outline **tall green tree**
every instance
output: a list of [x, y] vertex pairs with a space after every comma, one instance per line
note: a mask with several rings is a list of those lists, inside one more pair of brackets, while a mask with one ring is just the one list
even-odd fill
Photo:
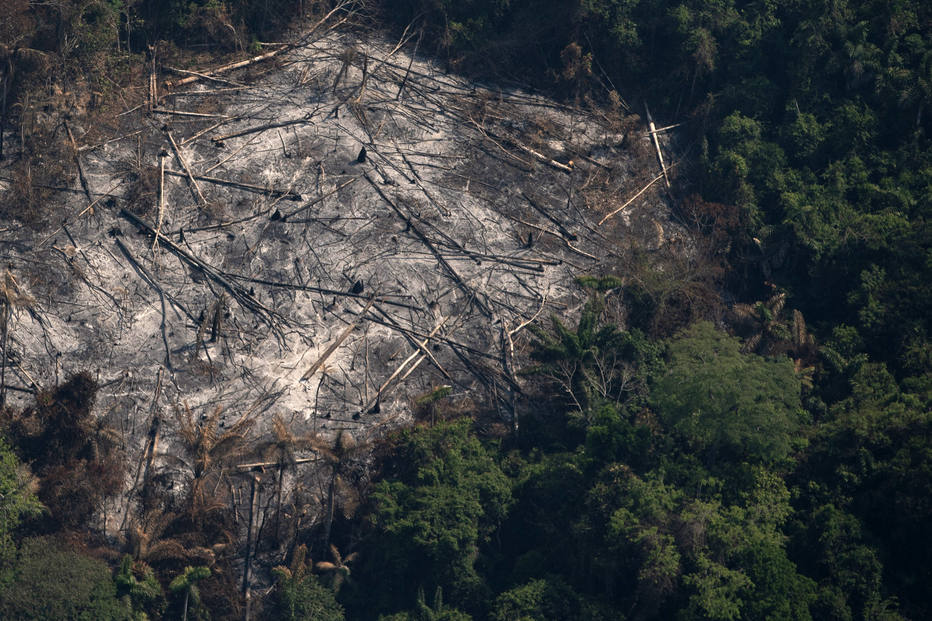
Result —
[[344, 617], [342, 608], [335, 600], [333, 591], [324, 587], [310, 571], [311, 563], [307, 556], [307, 547], [301, 544], [295, 550], [289, 567], [280, 566], [273, 569], [275, 580], [275, 586], [265, 605], [265, 611], [270, 617], [284, 621], [341, 621]]
[[10, 578], [7, 574], [15, 558], [16, 548], [14, 538], [14, 532], [24, 518], [37, 515], [41, 512], [42, 507], [35, 495], [37, 482], [26, 466], [22, 464], [4, 440], [0, 436], [0, 568], [0, 585]]
[[359, 582], [369, 585], [362, 594], [354, 584], [350, 599], [364, 598], [367, 610], [384, 612], [413, 608], [419, 586], [430, 593], [440, 587], [454, 606], [470, 612], [488, 598], [488, 587], [477, 570], [485, 547], [512, 504], [510, 482], [490, 454], [470, 431], [470, 422], [466, 419], [402, 431], [394, 441], [391, 455], [383, 465], [383, 480], [376, 485], [372, 493], [374, 509], [370, 518], [372, 528], [368, 536], [364, 554], [357, 563]]
[[130, 603], [120, 600], [110, 570], [105, 563], [71, 550], [66, 542], [52, 538], [31, 538], [22, 542], [12, 569], [12, 581], [0, 586], [0, 617], [7, 619], [74, 619], [78, 621], [130, 621], [133, 612]]
[[709, 322], [697, 324], [669, 343], [667, 371], [657, 380], [652, 390], [653, 403], [669, 428], [710, 467], [722, 460], [771, 464], [786, 458], [797, 443], [797, 433], [805, 418], [800, 401], [800, 382], [789, 359], [770, 359], [743, 353], [741, 341], [716, 330]]
[[[865, 549], [857, 554], [874, 556], [877, 567], [883, 566], [888, 588], [900, 596], [903, 610], [908, 616], [920, 618], [932, 611], [932, 604], [924, 586], [932, 578], [925, 551], [932, 542], [932, 505], [928, 500], [932, 491], [932, 401], [927, 383], [910, 382], [918, 391], [902, 390], [885, 365], [867, 362], [856, 369], [849, 380], [850, 395], [830, 408], [796, 476], [801, 484], [809, 487], [810, 511], [825, 516], [841, 515], [825, 524], [852, 524], [843, 528], [833, 525], [832, 532], [850, 532], [851, 546]], [[876, 585], [869, 589], [861, 587], [858, 599], [863, 605], [879, 605], [887, 598], [878, 576]], [[858, 568], [844, 569], [831, 570], [832, 575], [854, 574], [863, 580], [866, 573]], [[839, 545], [824, 558], [840, 555], [845, 546]], [[875, 544], [874, 549], [865, 548], [869, 540]]]
[[198, 619], [209, 618], [209, 614], [202, 606], [198, 583], [211, 575], [210, 568], [202, 566], [194, 567], [188, 566], [176, 577], [172, 581], [169, 585], [170, 592], [179, 596], [183, 595], [182, 612], [182, 621], [187, 621], [189, 612], [189, 604], [193, 604], [193, 610]]

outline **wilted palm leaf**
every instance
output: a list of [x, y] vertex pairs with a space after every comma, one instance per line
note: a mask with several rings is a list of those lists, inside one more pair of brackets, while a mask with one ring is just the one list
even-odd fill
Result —
[[27, 308], [33, 306], [35, 302], [34, 298], [24, 291], [16, 281], [15, 277], [6, 269], [0, 279], [0, 305], [10, 308]]
[[187, 560], [187, 551], [185, 547], [179, 540], [172, 538], [161, 538], [169, 524], [176, 518], [176, 514], [166, 513], [158, 516], [145, 525], [135, 524], [129, 529], [129, 541], [134, 559], [150, 563], [166, 560]]
[[6, 382], [5, 378], [7, 357], [7, 343], [14, 309], [20, 307], [31, 308], [34, 303], [33, 298], [23, 291], [19, 286], [14, 277], [9, 271], [5, 270], [0, 281], [0, 355], [3, 359], [0, 363], [0, 408], [5, 403], [6, 387]]
[[351, 572], [348, 564], [354, 561], [357, 557], [357, 553], [353, 553], [349, 555], [344, 559], [339, 551], [334, 545], [330, 545], [330, 551], [334, 562], [318, 562], [315, 566], [316, 571], [330, 575], [334, 591], [338, 591], [342, 584], [349, 576]]
[[786, 298], [787, 297], [785, 292], [780, 292], [771, 297], [767, 302], [767, 308], [774, 319], [779, 316], [785, 306]]
[[198, 419], [185, 402], [182, 409], [176, 408], [175, 417], [178, 424], [179, 437], [186, 454], [195, 479], [200, 478], [217, 467], [230, 463], [247, 451], [245, 440], [255, 421], [247, 411], [236, 423], [220, 432], [219, 422], [223, 409], [219, 406], [208, 415]]

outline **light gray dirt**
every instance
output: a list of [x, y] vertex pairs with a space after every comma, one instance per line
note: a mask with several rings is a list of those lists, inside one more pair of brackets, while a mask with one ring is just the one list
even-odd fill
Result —
[[[654, 190], [602, 226], [595, 224], [657, 173], [642, 124], [628, 129], [640, 159], [624, 146], [623, 124], [522, 91], [486, 88], [447, 73], [384, 42], [331, 31], [282, 55], [276, 62], [221, 76], [244, 87], [204, 81], [162, 96], [163, 111], [218, 115], [203, 117], [136, 110], [119, 120], [127, 137], [80, 151], [93, 199], [101, 199], [91, 210], [81, 189], [60, 194], [66, 219], [38, 233], [3, 225], [1, 255], [31, 303], [13, 312], [11, 383], [26, 389], [54, 384], [75, 371], [90, 370], [102, 385], [96, 409], [120, 432], [131, 464], [137, 462], [154, 415], [167, 420], [160, 456], [172, 451], [172, 410], [187, 405], [195, 414], [225, 408], [219, 424], [228, 425], [247, 412], [257, 417], [256, 436], [266, 433], [272, 416], [278, 414], [298, 432], [371, 434], [409, 421], [412, 401], [441, 385], [452, 386], [451, 400], [467, 398], [511, 424], [527, 324], [555, 313], [571, 317], [586, 298], [573, 281], [581, 274], [599, 274], [617, 264], [630, 235], [647, 236], [649, 246], [683, 235]], [[258, 191], [198, 180], [206, 203], [201, 205], [169, 143], [166, 124], [194, 175], [260, 186]], [[160, 225], [157, 190], [161, 150], [167, 174]], [[30, 394], [13, 391], [8, 399], [26, 404]], [[164, 237], [140, 234], [140, 221]], [[141, 172], [151, 175], [148, 189], [138, 181]], [[73, 127], [79, 143], [88, 128]], [[283, 126], [242, 133], [271, 123]]]

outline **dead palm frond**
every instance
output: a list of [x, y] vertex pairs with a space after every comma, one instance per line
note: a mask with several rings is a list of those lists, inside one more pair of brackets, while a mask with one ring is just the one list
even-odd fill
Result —
[[736, 304], [731, 308], [732, 320], [737, 328], [738, 332], [745, 336], [744, 351], [765, 354], [773, 354], [780, 350], [784, 351], [788, 341], [787, 327], [781, 316], [783, 310], [785, 306], [787, 296], [785, 292], [778, 292], [765, 301], [761, 301], [754, 304]]
[[317, 444], [315, 448], [320, 458], [330, 466], [330, 475], [327, 487], [323, 536], [322, 540], [324, 547], [330, 545], [330, 534], [335, 511], [339, 507], [343, 516], [347, 518], [352, 517], [361, 502], [361, 493], [355, 486], [345, 484], [344, 476], [359, 460], [362, 455], [370, 446], [369, 440], [361, 442], [346, 430], [340, 433], [331, 447], [321, 438], [316, 439]]
[[168, 512], [154, 516], [142, 523], [136, 523], [131, 526], [128, 533], [128, 541], [133, 558], [151, 564], [162, 560], [175, 559], [187, 559], [187, 554], [184, 546], [179, 540], [172, 538], [162, 538], [167, 528], [177, 516], [173, 513]]
[[197, 417], [185, 402], [182, 408], [176, 408], [175, 417], [178, 424], [178, 434], [188, 459], [187, 463], [191, 469], [194, 479], [200, 479], [208, 473], [231, 463], [247, 452], [246, 438], [255, 421], [249, 411], [232, 425], [226, 428], [221, 427], [220, 420], [223, 409], [220, 405], [207, 415]]
[[277, 467], [276, 494], [277, 507], [274, 526], [276, 537], [280, 536], [280, 529], [283, 498], [284, 474], [287, 469], [296, 470], [299, 461], [297, 457], [297, 452], [317, 449], [320, 445], [320, 440], [316, 436], [306, 435], [296, 435], [280, 415], [276, 414], [272, 421], [272, 435], [271, 439], [259, 445], [257, 451], [261, 458], [275, 463]]
[[226, 506], [211, 497], [200, 502], [191, 500], [182, 512], [150, 512], [142, 519], [132, 524], [127, 534], [130, 551], [134, 559], [141, 560], [153, 565], [168, 561], [175, 561], [190, 564], [194, 562], [214, 568], [218, 556], [232, 547], [234, 542], [234, 533], [222, 529], [210, 528], [214, 536], [212, 541], [205, 541], [204, 531], [198, 525], [205, 523], [212, 513], [226, 510]]
[[794, 352], [797, 357], [804, 358], [812, 356], [816, 345], [814, 336], [808, 332], [804, 318], [801, 312], [793, 309], [793, 324], [792, 328]]
[[307, 546], [302, 544], [293, 550], [292, 561], [289, 567], [279, 566], [273, 568], [272, 572], [277, 577], [277, 582], [286, 581], [302, 582], [308, 574], [309, 568], [313, 566], [313, 562], [307, 556]]
[[358, 556], [357, 552], [351, 553], [344, 558], [336, 547], [332, 544], [329, 546], [333, 562], [319, 562], [314, 566], [316, 571], [322, 573], [328, 573], [331, 577], [331, 584], [334, 591], [338, 591], [351, 572], [349, 566]]
[[186, 548], [187, 555], [186, 562], [191, 562], [210, 567], [217, 573], [221, 573], [221, 571], [217, 566], [217, 557], [230, 549], [232, 544], [228, 543], [218, 543], [210, 546], [194, 546]]
[[257, 453], [264, 459], [276, 462], [282, 468], [294, 467], [297, 462], [297, 453], [312, 450], [316, 451], [322, 445], [319, 437], [315, 435], [296, 435], [280, 415], [276, 414], [273, 418], [271, 439], [258, 444]]
[[8, 345], [14, 308], [31, 308], [35, 303], [34, 299], [19, 286], [15, 278], [9, 271], [5, 270], [0, 278], [0, 409], [5, 404], [6, 388], [6, 369], [8, 357]]
[[787, 294], [784, 292], [779, 292], [767, 300], [767, 307], [773, 319], [776, 319], [782, 311], [785, 305]]
[[6, 269], [0, 277], [0, 305], [8, 307], [12, 309], [19, 308], [31, 308], [35, 303], [34, 298], [23, 290], [18, 283], [13, 275]]
[[802, 359], [794, 359], [794, 371], [802, 386], [808, 390], [811, 390], [814, 386], [815, 365], [804, 366], [805, 364]]
[[194, 524], [203, 524], [215, 514], [225, 512], [229, 507], [217, 497], [216, 492], [218, 486], [206, 478], [202, 478], [192, 481], [185, 506], [186, 517]]

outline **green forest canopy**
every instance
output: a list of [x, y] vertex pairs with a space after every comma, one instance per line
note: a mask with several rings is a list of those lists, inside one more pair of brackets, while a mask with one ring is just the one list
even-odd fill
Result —
[[[522, 77], [563, 97], [639, 111], [644, 99], [665, 122], [683, 122], [687, 157], [695, 163], [674, 193], [693, 196], [678, 205], [730, 222], [724, 250], [730, 270], [721, 284], [739, 299], [730, 327], [743, 341], [701, 322], [671, 336], [603, 323], [600, 305], [590, 305], [574, 329], [559, 322], [537, 332], [538, 370], [545, 382], [562, 358], [575, 366], [569, 397], [553, 384], [535, 397], [518, 438], [480, 441], [467, 422], [447, 422], [398, 434], [386, 455], [365, 519], [342, 525], [341, 545], [361, 552], [343, 587], [325, 588], [301, 557], [282, 570], [267, 606], [292, 618], [389, 615], [393, 618], [680, 619], [917, 619], [931, 617], [932, 481], [932, 212], [932, 4], [916, 0], [753, 2], [676, 0], [383, 0], [372, 5], [400, 27], [411, 23], [425, 30], [423, 49], [488, 78]], [[119, 483], [110, 446], [94, 457], [87, 430], [89, 407], [63, 408], [64, 393], [48, 390], [34, 409], [1, 418], [11, 448], [0, 444], [0, 609], [21, 616], [38, 606], [61, 615], [123, 618], [131, 612], [157, 618], [168, 608], [165, 589], [184, 569], [156, 574], [142, 560], [123, 564], [112, 583], [107, 568], [51, 538], [25, 538], [30, 529], [80, 528]], [[49, 85], [56, 80], [86, 80], [87, 89], [106, 94], [130, 77], [152, 44], [176, 55], [183, 49], [246, 50], [300, 11], [324, 5], [286, 0], [63, 0], [39, 3], [11, 0], [0, 5], [0, 54], [4, 81], [3, 124], [35, 122], [35, 111], [55, 103]], [[39, 191], [3, 215], [25, 220], [49, 198]], [[37, 130], [17, 156], [37, 163], [48, 146]], [[168, 616], [191, 600], [193, 583], [179, 583]], [[83, 485], [75, 470], [105, 473], [106, 490]], [[616, 374], [595, 388], [590, 370], [609, 359]], [[64, 167], [35, 168], [38, 181], [58, 181], [69, 174]], [[205, 593], [219, 579], [203, 577]], [[68, 449], [51, 453], [46, 440]]]

